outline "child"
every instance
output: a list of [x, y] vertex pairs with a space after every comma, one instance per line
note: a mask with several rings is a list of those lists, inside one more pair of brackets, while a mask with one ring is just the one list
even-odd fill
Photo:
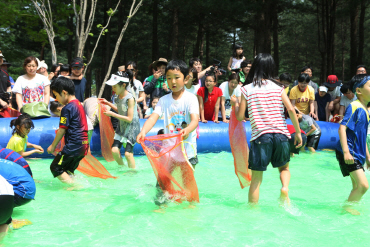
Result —
[[[321, 134], [321, 130], [320, 128], [314, 119], [313, 119], [308, 115], [304, 115], [297, 112], [297, 116], [299, 123], [300, 128], [304, 131], [306, 132], [307, 140], [307, 147], [310, 152], [314, 153], [318, 146], [320, 140]], [[302, 147], [301, 151], [305, 150], [304, 149], [304, 145], [302, 145]]]
[[221, 110], [219, 114], [218, 113], [219, 120], [220, 120], [226, 123], [230, 123], [229, 122], [231, 111], [231, 105], [230, 101], [235, 101], [237, 97], [238, 102], [240, 102], [241, 98], [241, 93], [240, 89], [241, 87], [239, 86], [240, 78], [238, 74], [234, 73], [233, 73], [229, 76], [228, 81], [222, 83], [219, 88], [222, 90], [221, 106]]
[[310, 82], [310, 78], [308, 74], [303, 73], [299, 75], [298, 80], [298, 85], [293, 87], [290, 92], [289, 99], [291, 100], [291, 104], [295, 107], [303, 114], [308, 114], [314, 118], [316, 119], [316, 117], [314, 111], [314, 102], [315, 98], [314, 89], [310, 86], [307, 84]]
[[222, 95], [222, 91], [220, 88], [216, 87], [217, 83], [215, 74], [211, 73], [213, 74], [206, 74], [205, 87], [201, 87], [197, 92], [199, 104], [201, 121], [204, 123], [207, 123], [207, 119], [209, 121], [214, 121], [215, 123], [219, 123], [218, 118], [219, 107]]
[[59, 128], [56, 134], [56, 136], [52, 144], [47, 149], [48, 153], [54, 153], [56, 147], [65, 135], [65, 145], [62, 151], [57, 154], [50, 166], [51, 171], [54, 177], [56, 177], [62, 182], [71, 184], [74, 182], [71, 176], [77, 168], [80, 162], [86, 155], [89, 149], [88, 138], [88, 127], [85, 112], [81, 103], [75, 97], [75, 89], [73, 81], [64, 77], [58, 77], [54, 82], [51, 88], [58, 102], [65, 106], [61, 110]]
[[[50, 103], [50, 110], [51, 112], [59, 117], [61, 116], [61, 112], [64, 106], [57, 101], [53, 101], [51, 102]], [[89, 145], [91, 140], [91, 139], [93, 131], [94, 128], [92, 123], [90, 119], [89, 119], [87, 115], [86, 114], [86, 118], [88, 127], [88, 139]]]
[[[352, 189], [347, 202], [355, 202], [360, 201], [362, 197], [366, 192], [369, 187], [367, 179], [365, 175], [363, 166], [366, 160], [367, 169], [370, 169], [370, 157], [366, 142], [367, 132], [369, 121], [369, 113], [367, 109], [367, 106], [370, 101], [370, 76], [365, 76], [362, 80], [354, 83], [351, 90], [356, 93], [358, 99], [350, 104], [347, 109], [339, 128], [339, 134], [340, 142], [337, 143], [336, 157], [339, 163], [341, 171], [343, 176], [350, 176], [352, 183]], [[352, 214], [358, 214], [360, 213], [346, 206], [345, 209]]]
[[[187, 157], [194, 168], [198, 162], [197, 153], [196, 133], [195, 129], [198, 127], [199, 111], [199, 107], [197, 102], [196, 95], [192, 94], [184, 89], [185, 81], [189, 79], [188, 71], [189, 71], [184, 61], [179, 60], [171, 60], [166, 67], [166, 75], [169, 86], [173, 93], [164, 96], [160, 99], [153, 113], [145, 123], [141, 131], [137, 137], [137, 142], [141, 144], [144, 140], [146, 134], [153, 128], [160, 116], [164, 115], [164, 134], [177, 133], [181, 133], [185, 142], [184, 141]], [[181, 126], [180, 130], [174, 129], [173, 126], [180, 122]], [[160, 191], [157, 194], [157, 199], [164, 192]], [[157, 206], [162, 203], [156, 201]], [[158, 191], [160, 188], [157, 182]]]
[[200, 85], [198, 82], [198, 73], [196, 69], [192, 68], [191, 67], [187, 78], [190, 78], [186, 81], [185, 82], [185, 90], [190, 92], [191, 93], [195, 95], [197, 95], [197, 91], [199, 90], [200, 86]]
[[75, 97], [81, 102], [85, 101], [84, 100], [85, 89], [87, 81], [86, 80], [83, 76], [82, 74], [84, 69], [84, 65], [82, 59], [80, 58], [75, 58], [71, 64], [71, 75], [70, 79], [74, 82], [75, 88]]
[[[12, 136], [9, 141], [6, 147], [8, 149], [10, 149], [16, 152], [24, 157], [26, 157], [34, 153], [38, 153], [40, 154], [44, 153], [44, 151], [42, 147], [38, 145], [29, 143], [28, 140], [28, 135], [31, 129], [35, 128], [31, 119], [28, 114], [21, 114], [17, 119], [13, 119], [10, 124], [10, 126], [13, 130], [12, 132]], [[27, 151], [25, 150], [28, 148], [34, 148], [33, 150]]]
[[290, 158], [289, 150], [290, 146], [288, 141], [290, 137], [286, 124], [284, 116], [284, 105], [286, 107], [295, 129], [295, 138], [298, 149], [302, 144], [302, 139], [298, 121], [293, 107], [281, 84], [273, 80], [275, 64], [271, 54], [261, 53], [256, 56], [246, 81], [248, 84], [241, 89], [242, 93], [241, 102], [236, 104], [236, 116], [239, 122], [244, 119], [244, 113], [247, 107], [251, 121], [252, 133], [252, 137], [250, 142], [249, 167], [252, 171], [252, 178], [249, 193], [249, 203], [257, 203], [259, 199], [259, 189], [262, 182], [263, 171], [266, 171], [267, 166], [271, 162], [273, 166], [279, 169], [282, 186], [281, 190], [280, 199], [289, 202], [288, 191], [288, 187], [290, 180], [289, 164]]
[[239, 85], [242, 86], [244, 84], [245, 80], [248, 75], [252, 64], [251, 60], [245, 60], [241, 63], [240, 67], [241, 65], [241, 71], [239, 72], [240, 80]]
[[129, 168], [135, 169], [135, 161], [133, 155], [133, 148], [136, 142], [136, 137], [140, 131], [139, 117], [137, 111], [137, 105], [134, 96], [126, 90], [130, 83], [133, 88], [133, 74], [129, 69], [121, 75], [112, 75], [110, 80], [106, 82], [106, 84], [112, 86], [112, 90], [115, 92], [116, 96], [114, 101], [115, 105], [109, 102], [105, 99], [99, 99], [101, 103], [109, 105], [116, 113], [109, 111], [104, 112], [104, 114], [118, 119], [119, 123], [115, 131], [114, 141], [112, 148], [113, 157], [118, 164], [122, 166], [124, 165], [120, 152], [122, 145], [125, 147], [125, 157], [128, 163]]
[[315, 94], [315, 104], [314, 102], [315, 110], [315, 114], [317, 117], [319, 121], [324, 121], [328, 122], [330, 117], [329, 104], [331, 101], [331, 96], [326, 92], [328, 92], [328, 88], [324, 86], [320, 86], [319, 88], [319, 92]]
[[363, 79], [363, 73], [362, 76], [358, 75], [354, 76], [349, 83], [347, 83], [341, 86], [340, 90], [343, 95], [341, 98], [340, 102], [339, 117], [341, 119], [342, 119], [346, 109], [349, 105], [351, 103], [356, 100], [357, 100], [357, 98], [354, 93], [353, 91], [352, 93], [350, 86], [351, 88], [352, 81], [361, 80]]
[[155, 108], [155, 107], [157, 104], [159, 100], [159, 98], [158, 97], [154, 97], [152, 100], [151, 104], [152, 106], [146, 110], [145, 115], [145, 119], [148, 119], [153, 112], [154, 112]]
[[239, 69], [241, 66], [241, 64], [245, 59], [243, 52], [243, 47], [240, 45], [235, 43], [233, 51], [233, 56], [231, 57], [230, 58], [227, 68], [230, 72], [231, 71], [235, 69]]
[[63, 76], [66, 77], [70, 75], [70, 68], [69, 64], [64, 64], [60, 66], [59, 75], [59, 76]]

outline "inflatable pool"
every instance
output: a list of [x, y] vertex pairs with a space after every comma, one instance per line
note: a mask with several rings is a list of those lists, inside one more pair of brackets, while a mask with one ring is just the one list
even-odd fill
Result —
[[[205, 124], [200, 122], [199, 125], [199, 139], [197, 139], [197, 149], [198, 153], [217, 153], [223, 151], [231, 152], [229, 141], [228, 130], [229, 125], [222, 122], [218, 124], [211, 122]], [[37, 119], [33, 120], [35, 128], [30, 133], [28, 137], [29, 142], [43, 147], [45, 151], [44, 155], [31, 155], [34, 157], [52, 157], [45, 152], [54, 139], [55, 135], [55, 131], [59, 125], [59, 118], [45, 118], [43, 119]], [[321, 122], [317, 122], [321, 129], [322, 133], [318, 149], [334, 149], [339, 139], [338, 130], [338, 123]], [[0, 131], [1, 135], [0, 142], [0, 146], [6, 147], [8, 141], [11, 137], [12, 130], [9, 126], [12, 118], [0, 118]], [[100, 134], [99, 127], [96, 125], [91, 142], [91, 150], [93, 154], [99, 155], [101, 149], [100, 140]], [[153, 128], [148, 134], [148, 136], [156, 135], [159, 129], [163, 128], [163, 120], [159, 120]], [[251, 127], [249, 122], [245, 122], [248, 143], [251, 137]], [[135, 145], [134, 150], [134, 154], [145, 154], [141, 146], [142, 145]], [[140, 119], [141, 126], [143, 126], [145, 119]], [[290, 120], [287, 120], [288, 124], [291, 124]]]

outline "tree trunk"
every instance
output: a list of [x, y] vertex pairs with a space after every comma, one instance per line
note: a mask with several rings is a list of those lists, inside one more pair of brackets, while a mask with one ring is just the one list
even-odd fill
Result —
[[358, 28], [359, 8], [359, 0], [350, 0], [349, 2], [348, 0], [350, 12], [350, 21], [351, 25], [350, 32], [350, 72], [351, 74], [356, 72], [358, 53], [357, 55], [358, 45]]
[[194, 47], [193, 53], [193, 57], [199, 57], [200, 55], [200, 46], [202, 41], [203, 33], [203, 19], [205, 18], [201, 15], [199, 18], [198, 27], [197, 37], [195, 46]]
[[277, 4], [275, 1], [275, 3], [273, 6], [273, 13], [272, 17], [273, 25], [273, 41], [274, 47], [273, 49], [274, 53], [273, 55], [275, 63], [275, 75], [279, 75], [279, 48], [278, 31], [278, 27], [279, 23], [278, 22]]
[[179, 27], [179, 23], [178, 25], [179, 20], [178, 16], [179, 12], [178, 8], [175, 8], [173, 11], [173, 20], [172, 43], [172, 59], [176, 59], [178, 56], [178, 45]]
[[357, 61], [357, 65], [363, 64], [363, 59], [364, 41], [364, 31], [365, 27], [364, 26], [365, 16], [365, 12], [367, 7], [365, 3], [365, 0], [361, 0], [361, 8], [359, 24], [359, 30], [358, 28], [359, 33], [358, 54]]
[[210, 29], [206, 30], [206, 66], [209, 66], [210, 62], [210, 30], [208, 30]]
[[259, 12], [258, 10], [255, 16], [256, 22], [256, 26], [255, 28], [256, 32], [256, 43], [255, 41], [256, 49], [256, 53], [271, 53], [271, 33], [272, 23], [271, 21], [273, 0], [263, 0], [261, 4], [262, 4], [262, 9], [261, 7]]
[[159, 52], [158, 33], [158, 4], [159, 0], [153, 0], [152, 6], [153, 14], [152, 33], [153, 31], [152, 38], [152, 61], [154, 61], [158, 59], [159, 57]]
[[[69, 33], [68, 34], [67, 56], [68, 62], [72, 61], [73, 42], [73, 35]], [[74, 29], [73, 24], [73, 16], [69, 16], [67, 20], [67, 25], [70, 31]]]

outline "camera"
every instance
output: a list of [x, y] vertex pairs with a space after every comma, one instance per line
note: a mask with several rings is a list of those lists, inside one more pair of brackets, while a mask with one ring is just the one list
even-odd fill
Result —
[[210, 69], [211, 72], [214, 73], [215, 73], [215, 70], [217, 66], [217, 70], [223, 74], [226, 74], [227, 71], [222, 68], [221, 67], [221, 63], [223, 63], [219, 60], [215, 59], [213, 59], [214, 62], [211, 68]]

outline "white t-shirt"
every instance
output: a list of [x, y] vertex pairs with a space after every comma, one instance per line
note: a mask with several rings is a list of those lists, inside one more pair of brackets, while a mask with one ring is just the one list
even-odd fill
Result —
[[356, 94], [352, 100], [351, 98], [351, 100], [346, 97], [347, 96], [342, 96], [340, 101], [340, 105], [345, 107], [345, 110], [349, 105], [350, 103], [356, 100], [357, 100]]
[[[134, 85], [136, 88], [136, 90], [132, 89], [133, 92], [135, 92], [135, 95], [134, 95], [137, 100], [139, 97], [139, 92], [143, 92], [144, 90], [141, 82], [140, 81], [135, 79], [134, 81]], [[127, 90], [131, 93], [130, 85], [128, 85]]]
[[333, 91], [329, 91], [329, 89], [327, 93], [331, 96], [331, 101], [335, 100], [336, 98], [341, 96], [340, 87], [341, 86], [337, 86]]
[[13, 187], [12, 185], [8, 183], [6, 179], [0, 175], [0, 195], [10, 195], [14, 196], [14, 192]]
[[[225, 98], [225, 110], [226, 118], [228, 119], [230, 118], [231, 110], [231, 105], [230, 100], [231, 96], [241, 97], [241, 86], [239, 85], [234, 89], [232, 94], [231, 95], [229, 94], [228, 81], [224, 81], [219, 87], [222, 91], [223, 94], [222, 97]], [[219, 117], [220, 118], [222, 118], [221, 108], [220, 106]]]
[[42, 102], [44, 99], [44, 95], [45, 87], [51, 84], [47, 77], [44, 76], [39, 74], [35, 74], [37, 75], [31, 80], [26, 79], [26, 75], [25, 75], [18, 77], [12, 90], [13, 93], [17, 93], [22, 94], [23, 105], [24, 104], [26, 104], [34, 102]]
[[193, 86], [189, 89], [185, 86], [184, 85], [185, 90], [195, 95], [197, 95], [197, 92], [200, 87], [199, 83], [198, 85], [191, 85]]
[[[190, 124], [191, 120], [191, 114], [199, 114], [199, 106], [197, 98], [194, 94], [189, 93], [188, 91], [184, 91], [184, 93], [179, 100], [174, 100], [171, 93], [164, 96], [160, 98], [158, 103], [155, 108], [154, 112], [160, 116], [164, 115], [164, 134], [175, 134]], [[184, 143], [188, 159], [195, 157], [197, 154], [196, 134], [196, 130], [194, 130], [185, 141]]]

